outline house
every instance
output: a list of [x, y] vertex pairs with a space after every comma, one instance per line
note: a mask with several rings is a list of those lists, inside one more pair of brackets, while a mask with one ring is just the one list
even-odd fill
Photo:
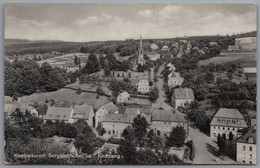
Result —
[[34, 107], [30, 106], [23, 105], [19, 104], [7, 103], [4, 104], [4, 108], [5, 116], [8, 118], [12, 118], [12, 113], [16, 111], [18, 109], [21, 113], [26, 114], [26, 112], [29, 112], [32, 116], [39, 117], [38, 112]]
[[74, 111], [72, 117], [73, 121], [75, 122], [80, 119], [81, 119], [85, 120], [88, 124], [89, 126], [93, 126], [93, 122], [94, 114], [93, 107], [85, 104], [81, 105], [75, 105], [74, 107]]
[[157, 50], [158, 49], [158, 45], [157, 45], [154, 43], [153, 42], [150, 46], [151, 49], [153, 50]]
[[178, 85], [181, 86], [184, 80], [184, 78], [180, 76], [181, 75], [177, 72], [171, 72], [168, 77], [168, 86], [170, 87], [174, 87]]
[[125, 113], [126, 114], [131, 114], [136, 116], [140, 114], [142, 116], [140, 117], [145, 117], [145, 118], [149, 125], [151, 124], [151, 113], [149, 112], [147, 112], [147, 108], [126, 108]]
[[102, 106], [96, 111], [95, 116], [95, 128], [97, 128], [99, 124], [100, 126], [103, 120], [104, 115], [109, 113], [116, 114], [118, 113], [118, 109], [116, 105], [115, 106], [113, 102], [110, 102]]
[[217, 138], [219, 134], [221, 136], [225, 133], [227, 138], [231, 132], [236, 138], [239, 136], [239, 131], [237, 130], [242, 130], [243, 128], [247, 128], [247, 125], [243, 116], [237, 109], [221, 108], [219, 110], [214, 116], [210, 124], [210, 137], [215, 138]]
[[186, 136], [190, 135], [189, 134], [189, 126], [188, 122], [184, 117], [184, 116], [178, 114], [172, 111], [168, 111], [159, 109], [154, 109], [152, 110], [152, 114], [151, 121], [152, 119], [151, 125], [151, 129], [155, 130], [153, 131], [158, 131], [158, 129], [161, 133], [161, 135], [169, 135], [172, 130], [172, 128], [174, 128], [178, 126], [182, 126], [186, 132]]
[[147, 80], [140, 80], [137, 85], [137, 88], [138, 92], [145, 93], [146, 93], [150, 92], [149, 81]]
[[240, 49], [240, 47], [236, 45], [229, 45], [228, 47], [228, 51], [239, 51]]
[[257, 37], [245, 37], [241, 38], [236, 38], [235, 41], [235, 45], [240, 47], [242, 51], [243, 50], [256, 50], [257, 48]]
[[63, 121], [67, 123], [72, 123], [75, 121], [72, 119], [73, 111], [74, 113], [73, 107], [68, 108], [66, 107], [48, 107], [48, 109], [45, 116], [44, 115], [44, 119], [45, 123], [47, 121], [53, 121], [51, 122], [59, 121]]
[[194, 94], [192, 89], [190, 88], [177, 88], [173, 90], [175, 91], [174, 92], [172, 96], [172, 102], [173, 108], [174, 106], [176, 110], [179, 106], [181, 107], [185, 107], [189, 106], [189, 105], [193, 100], [194, 102]]
[[175, 71], [176, 69], [176, 68], [172, 63], [168, 63], [167, 66], [169, 69], [169, 71]]
[[257, 148], [256, 143], [257, 139], [256, 138], [256, 134], [251, 132], [249, 132], [247, 133], [239, 138], [240, 139], [237, 139], [237, 152], [236, 160], [238, 163], [245, 164], [256, 164], [257, 160]]
[[108, 113], [110, 114], [105, 114], [104, 118], [103, 116], [102, 129], [103, 127], [106, 131], [106, 135], [111, 136], [122, 136], [120, 135], [124, 132], [122, 131], [129, 126], [131, 126], [133, 122], [133, 119], [137, 116], [134, 114], [116, 114]]
[[242, 70], [244, 70], [244, 73], [247, 78], [255, 78], [256, 80], [257, 74], [257, 68], [255, 67], [246, 67]]
[[213, 42], [213, 41], [208, 44], [211, 46], [217, 45], [217, 42]]
[[121, 93], [117, 96], [117, 104], [126, 103], [129, 101], [130, 97], [130, 95], [125, 91]]
[[161, 50], [162, 51], [169, 51], [169, 47], [166, 45], [164, 45]]
[[150, 52], [145, 52], [144, 54], [148, 57], [149, 57], [150, 60], [157, 61], [155, 60], [160, 59], [160, 54], [154, 51]]

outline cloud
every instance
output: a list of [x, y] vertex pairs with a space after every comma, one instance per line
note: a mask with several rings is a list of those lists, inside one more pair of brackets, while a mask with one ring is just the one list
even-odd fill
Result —
[[[187, 6], [175, 5], [170, 4], [162, 7], [147, 9], [133, 12], [134, 14], [130, 16], [128, 12], [118, 14], [117, 12], [101, 11], [103, 12], [92, 12], [84, 17], [84, 14], [66, 21], [64, 25], [58, 20], [45, 19], [45, 20], [22, 19], [17, 16], [5, 15], [5, 38], [17, 38], [33, 40], [51, 40], [78, 41], [89, 41], [122, 40], [129, 38], [137, 38], [141, 35], [145, 38], [168, 38], [187, 35], [187, 36], [200, 35], [214, 35], [218, 34], [223, 35], [235, 33], [246, 32], [256, 30], [257, 13], [253, 10], [246, 10], [242, 13], [230, 12], [232, 11], [225, 12], [217, 10], [207, 11], [202, 12], [196, 8], [192, 8]], [[140, 19], [141, 16], [146, 19]]]
[[144, 17], [144, 18], [148, 18], [152, 17], [153, 13], [153, 11], [149, 9], [145, 9], [145, 10], [138, 11], [138, 15]]

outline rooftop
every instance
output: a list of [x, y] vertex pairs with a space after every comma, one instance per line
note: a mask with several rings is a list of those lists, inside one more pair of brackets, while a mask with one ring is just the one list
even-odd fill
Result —
[[157, 109], [153, 109], [152, 116], [152, 121], [156, 121], [169, 122], [188, 122], [184, 117], [184, 116], [177, 114], [172, 111], [169, 111]]
[[237, 142], [242, 143], [249, 143], [249, 139], [250, 138], [252, 138], [253, 141], [251, 142], [250, 143], [256, 144], [256, 140], [257, 142], [256, 138], [256, 134], [251, 132], [249, 132], [239, 138], [237, 141]]
[[192, 89], [190, 88], [178, 88], [174, 89], [174, 95], [176, 99], [194, 99], [194, 94]]
[[44, 118], [46, 120], [65, 120], [63, 121], [69, 120], [72, 112], [73, 112], [72, 108], [62, 107], [48, 107], [47, 113], [46, 114]]
[[93, 112], [93, 110], [92, 106], [90, 106], [83, 104], [85, 105], [75, 105], [74, 108], [74, 112], [72, 118], [75, 119], [89, 119], [89, 117], [92, 110]]

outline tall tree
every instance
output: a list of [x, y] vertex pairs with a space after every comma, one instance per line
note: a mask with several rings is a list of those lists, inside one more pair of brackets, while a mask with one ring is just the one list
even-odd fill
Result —
[[178, 126], [174, 128], [173, 128], [168, 139], [167, 140], [167, 146], [172, 147], [172, 146], [179, 147], [183, 146], [184, 144], [184, 142], [186, 138], [186, 132], [182, 126]]

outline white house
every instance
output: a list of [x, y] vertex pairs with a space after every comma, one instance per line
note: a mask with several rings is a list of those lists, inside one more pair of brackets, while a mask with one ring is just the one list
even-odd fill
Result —
[[215, 138], [217, 138], [219, 134], [221, 136], [225, 133], [227, 138], [231, 132], [236, 138], [239, 136], [238, 130], [242, 130], [243, 128], [247, 128], [247, 125], [243, 116], [237, 109], [221, 108], [219, 110], [214, 116], [210, 124], [210, 137]]
[[138, 92], [144, 93], [148, 93], [150, 91], [149, 82], [148, 80], [140, 80], [137, 85], [138, 89]]
[[241, 164], [256, 164], [257, 162], [257, 157], [256, 134], [251, 132], [248, 132], [237, 140], [237, 152], [236, 161]]
[[184, 78], [180, 76], [181, 75], [177, 72], [174, 72], [174, 71], [170, 73], [168, 77], [168, 86], [170, 87], [174, 87], [178, 85], [181, 86], [184, 80]]
[[113, 102], [110, 102], [102, 106], [96, 111], [95, 116], [95, 128], [97, 128], [99, 124], [100, 126], [103, 120], [104, 115], [109, 113], [116, 114], [118, 113], [118, 109], [116, 105], [115, 106]]
[[84, 104], [82, 105], [75, 105], [74, 107], [74, 111], [72, 117], [72, 118], [74, 121], [75, 122], [80, 119], [81, 119], [85, 120], [88, 124], [89, 126], [93, 126], [94, 111], [92, 106], [91, 106]]
[[181, 107], [185, 107], [189, 106], [189, 105], [193, 100], [194, 102], [194, 94], [192, 89], [190, 88], [177, 88], [173, 90], [175, 91], [174, 92], [172, 96], [172, 104], [175, 108], [176, 110], [179, 106]]
[[64, 107], [48, 107], [48, 109], [46, 113], [46, 114], [43, 119], [44, 119], [45, 123], [48, 120], [54, 122], [57, 120], [58, 121], [63, 121], [67, 123], [72, 123], [75, 121], [72, 119], [73, 111], [74, 113], [73, 107], [68, 107], [70, 108]]
[[125, 91], [121, 93], [117, 96], [117, 104], [126, 103], [129, 101], [130, 97], [130, 95]]
[[166, 45], [164, 45], [161, 50], [164, 51], [169, 51], [169, 47]]

